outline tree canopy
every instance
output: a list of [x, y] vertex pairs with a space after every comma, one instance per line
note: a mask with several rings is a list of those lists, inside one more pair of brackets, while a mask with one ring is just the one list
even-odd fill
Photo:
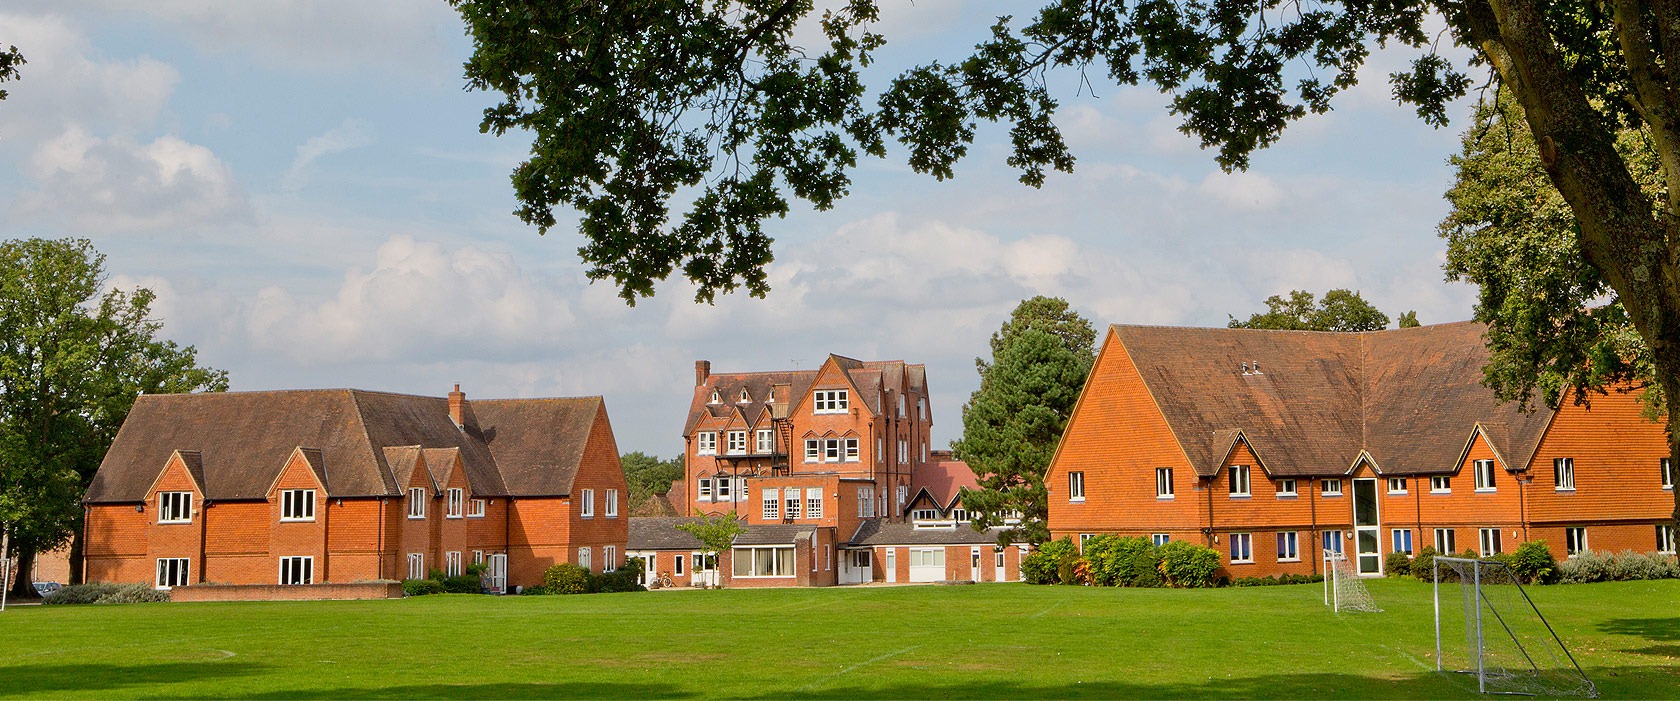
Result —
[[[1316, 302], [1314, 294], [1301, 290], [1293, 290], [1287, 298], [1279, 295], [1270, 296], [1264, 301], [1269, 311], [1252, 315], [1246, 320], [1239, 320], [1232, 316], [1227, 326], [1232, 328], [1350, 332], [1386, 329], [1391, 319], [1368, 302], [1357, 292], [1344, 289], [1332, 289]], [[1407, 312], [1401, 315], [1402, 325], [1417, 325], [1415, 312]]]
[[1063, 430], [1094, 361], [1094, 331], [1088, 321], [1069, 309], [1065, 300], [1037, 297], [1021, 302], [993, 338], [992, 361], [977, 360], [982, 383], [963, 407], [963, 436], [951, 445], [957, 458], [966, 462], [976, 475], [979, 488], [964, 491], [962, 499], [976, 529], [1009, 525], [1000, 538], [1000, 544], [1024, 541], [1037, 544], [1048, 540], [1048, 497], [1043, 479]]
[[[674, 528], [688, 533], [701, 542], [702, 557], [708, 556], [715, 557], [717, 553], [730, 550], [735, 539], [747, 529], [733, 510], [726, 514], [717, 514], [705, 516], [696, 521], [678, 524]], [[693, 568], [697, 577], [702, 568], [701, 563], [695, 562]]]
[[673, 481], [682, 478], [684, 473], [680, 458], [662, 460], [658, 457], [635, 451], [621, 456], [621, 465], [628, 488], [627, 500], [630, 513], [643, 516], [643, 508], [654, 496], [667, 493]]
[[[157, 337], [161, 325], [149, 317], [154, 294], [142, 287], [129, 291], [107, 288], [102, 256], [87, 241], [30, 239], [0, 242], [0, 523], [7, 527], [25, 568], [35, 553], [53, 549], [79, 533], [80, 499], [138, 394], [226, 390], [226, 373], [197, 365], [195, 350]], [[27, 595], [25, 581], [16, 590]]]
[[[0, 51], [0, 84], [9, 80], [16, 80], [21, 76], [18, 67], [26, 63], [16, 46], [9, 46], [6, 51]], [[6, 90], [0, 88], [0, 100], [6, 99], [9, 94]]]

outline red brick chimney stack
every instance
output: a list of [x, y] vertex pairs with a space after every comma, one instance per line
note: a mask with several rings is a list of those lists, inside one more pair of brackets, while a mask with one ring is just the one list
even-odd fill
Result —
[[708, 360], [697, 360], [695, 365], [696, 387], [704, 385], [710, 374], [711, 365]]
[[461, 391], [459, 383], [455, 383], [453, 391], [448, 394], [448, 403], [449, 411], [452, 421], [459, 427], [464, 427], [465, 394]]

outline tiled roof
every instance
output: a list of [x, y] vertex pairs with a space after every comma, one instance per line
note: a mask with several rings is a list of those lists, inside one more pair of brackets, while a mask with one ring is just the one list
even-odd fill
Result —
[[798, 524], [760, 524], [756, 525], [748, 525], [745, 531], [735, 539], [734, 545], [784, 545], [792, 543], [801, 538], [809, 539], [814, 530], [814, 526]]
[[697, 518], [671, 517], [631, 517], [628, 522], [628, 538], [626, 549], [630, 551], [643, 550], [679, 550], [692, 551], [699, 550], [702, 546], [699, 540], [692, 535], [675, 527], [680, 524], [696, 522], [702, 520]]
[[962, 488], [978, 489], [977, 477], [972, 469], [964, 462], [956, 460], [947, 453], [935, 450], [932, 460], [912, 471], [911, 494], [914, 495], [925, 489], [941, 509], [950, 507]]
[[1500, 427], [1488, 432], [1503, 453], [1517, 462], [1506, 468], [1526, 466], [1550, 418], [1550, 409], [1523, 414], [1514, 404], [1501, 404], [1480, 381], [1487, 354], [1482, 338], [1484, 326], [1470, 322], [1361, 333], [1343, 333], [1137, 326], [1112, 327], [1198, 474], [1214, 475], [1241, 433], [1268, 473], [1279, 475], [1329, 475], [1349, 472], [1362, 450], [1368, 452], [1381, 473], [1402, 475], [1448, 472], [1456, 468], [1459, 454], [1478, 423]]
[[954, 528], [917, 528], [911, 523], [888, 522], [882, 519], [870, 519], [862, 522], [850, 541], [852, 545], [882, 546], [887, 545], [996, 545], [1002, 529], [989, 529], [979, 532], [967, 525], [959, 525]]

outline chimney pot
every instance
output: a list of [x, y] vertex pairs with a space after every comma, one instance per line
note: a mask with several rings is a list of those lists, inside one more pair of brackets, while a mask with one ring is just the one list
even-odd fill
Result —
[[459, 383], [455, 383], [453, 391], [448, 394], [448, 407], [451, 419], [459, 427], [464, 427], [464, 417], [466, 400], [465, 395], [460, 389]]
[[1250, 374], [1249, 367], [1247, 362], [1241, 362], [1241, 372], [1245, 375]]
[[697, 360], [695, 364], [695, 382], [697, 387], [704, 385], [710, 374], [711, 366], [709, 360]]

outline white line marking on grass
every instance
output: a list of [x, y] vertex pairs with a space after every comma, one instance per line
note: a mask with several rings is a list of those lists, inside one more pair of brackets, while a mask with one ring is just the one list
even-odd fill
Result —
[[892, 652], [883, 654], [867, 660], [846, 667], [835, 673], [821, 677], [801, 688], [801, 691], [807, 691], [828, 680], [848, 674], [860, 668], [888, 659], [905, 654], [921, 647], [921, 645], [914, 645]]
[[1435, 671], [1433, 666], [1426, 664], [1412, 655], [1401, 650], [1385, 645], [1379, 645], [1379, 646], [1411, 662], [1419, 668], [1425, 671]]
[[1057, 601], [1048, 607], [1034, 614], [1029, 617], [1035, 619], [1043, 616], [1063, 604], [1067, 600], [1063, 599]]

